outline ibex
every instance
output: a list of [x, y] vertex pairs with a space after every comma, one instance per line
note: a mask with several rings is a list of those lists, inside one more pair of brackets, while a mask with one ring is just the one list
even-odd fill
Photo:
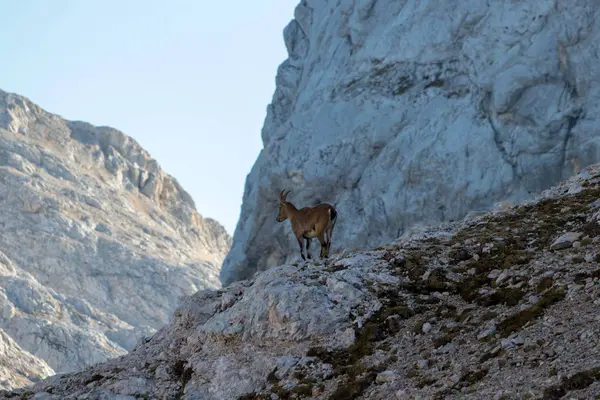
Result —
[[312, 238], [317, 237], [321, 245], [320, 258], [328, 258], [332, 233], [337, 217], [337, 212], [334, 206], [324, 203], [311, 207], [305, 207], [301, 209], [297, 209], [291, 202], [286, 201], [287, 196], [290, 192], [289, 190], [285, 194], [285, 189], [280, 192], [279, 205], [279, 213], [277, 218], [277, 222], [282, 222], [289, 219], [294, 234], [300, 247], [302, 259], [305, 260], [303, 245], [303, 239], [306, 239], [306, 249], [307, 257], [311, 259], [309, 249]]

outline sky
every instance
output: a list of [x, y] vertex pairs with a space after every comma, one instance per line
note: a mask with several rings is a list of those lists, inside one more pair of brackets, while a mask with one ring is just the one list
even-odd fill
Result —
[[69, 120], [85, 121], [95, 125], [113, 127], [136, 139], [159, 163], [164, 171], [174, 176], [192, 196], [201, 215], [217, 219], [232, 235], [239, 217], [245, 180], [262, 147], [261, 130], [274, 91], [277, 67], [287, 58], [283, 37], [283, 29], [293, 17], [293, 11], [299, 0], [210, 1], [190, 0], [118, 0], [21, 0], [0, 2], [0, 56], [0, 89], [25, 96], [46, 110]]

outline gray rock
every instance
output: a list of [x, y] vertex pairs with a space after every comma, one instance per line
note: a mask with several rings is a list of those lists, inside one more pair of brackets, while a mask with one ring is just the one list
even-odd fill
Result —
[[106, 225], [102, 223], [99, 223], [95, 228], [96, 231], [101, 232], [106, 234], [111, 235], [112, 233], [111, 229]]
[[[389, 0], [369, 1], [342, 0], [333, 9], [328, 2], [302, 1], [283, 35], [290, 56], [278, 67], [277, 84], [262, 130], [263, 148], [247, 178], [240, 219], [234, 235], [233, 245], [220, 274], [224, 284], [250, 277], [257, 271], [298, 258], [297, 245], [287, 222], [276, 224], [277, 193], [285, 187], [293, 190], [288, 197], [296, 206], [310, 206], [322, 201], [336, 204], [340, 213], [331, 244], [331, 254], [347, 249], [373, 247], [391, 242], [417, 224], [460, 219], [471, 210], [488, 209], [500, 201], [516, 202], [537, 194], [599, 159], [600, 136], [600, 72], [596, 61], [600, 40], [600, 10], [594, 0], [578, 0], [576, 8], [565, 2], [488, 2], [472, 0], [458, 3], [430, 2], [426, 9], [415, 11], [413, 2]], [[437, 33], [430, 35], [433, 25]]]
[[550, 348], [545, 348], [543, 351], [543, 353], [549, 357], [552, 357], [556, 355], [556, 351], [554, 349], [549, 347]]
[[497, 283], [495, 284], [499, 284], [506, 280], [511, 274], [511, 271], [509, 270], [503, 270], [497, 277], [495, 282]]
[[500, 390], [496, 392], [493, 399], [496, 400], [502, 400], [506, 396], [510, 394], [510, 392], [504, 390]]

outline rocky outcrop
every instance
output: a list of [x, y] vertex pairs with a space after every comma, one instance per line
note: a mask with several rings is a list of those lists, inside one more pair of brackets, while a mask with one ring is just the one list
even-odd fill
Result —
[[4, 331], [0, 329], [0, 390], [9, 390], [16, 387], [21, 387], [30, 385], [42, 379], [54, 374], [54, 371], [43, 361], [24, 350], [8, 335]]
[[314, 262], [281, 265], [257, 274], [255, 279], [236, 282], [221, 290], [203, 290], [187, 298], [176, 311], [171, 322], [126, 355], [96, 365], [81, 372], [55, 376], [24, 389], [0, 393], [3, 398], [42, 399], [105, 399], [109, 398], [206, 399], [406, 399], [594, 398], [600, 396], [600, 360], [598, 304], [600, 293], [600, 165], [593, 166], [567, 182], [545, 191], [539, 199], [514, 206], [507, 204], [491, 213], [469, 214], [465, 221], [416, 229], [395, 242], [376, 249], [338, 254], [325, 263]]
[[[154, 331], [148, 327], [137, 328], [110, 314], [104, 313], [93, 307], [85, 299], [61, 295], [53, 289], [41, 285], [32, 275], [10, 261], [4, 254], [0, 253], [0, 329], [18, 343], [18, 347], [27, 350], [50, 365], [58, 372], [72, 371], [109, 358], [125, 354], [135, 343], [136, 339], [145, 334], [150, 334]], [[10, 368], [11, 358], [3, 360], [0, 353], [0, 364], [4, 361], [6, 367]], [[27, 362], [26, 358], [15, 362]]]
[[24, 97], [0, 91], [0, 258], [0, 327], [24, 350], [45, 361], [56, 373], [77, 370], [93, 363], [124, 354], [142, 337], [153, 333], [168, 321], [180, 298], [200, 290], [220, 288], [219, 269], [232, 240], [221, 225], [198, 214], [193, 201], [174, 178], [165, 173], [154, 159], [133, 139], [114, 129], [65, 120], [42, 109]]
[[298, 257], [297, 246], [287, 224], [276, 224], [277, 195], [282, 188], [292, 189], [289, 199], [300, 207], [328, 201], [337, 205], [340, 213], [333, 237], [332, 252], [381, 244], [396, 239], [415, 223], [457, 220], [471, 210], [485, 210], [497, 202], [523, 200], [599, 160], [600, 70], [596, 63], [600, 44], [600, 12], [594, 0], [521, 2], [363, 0], [320, 1], [302, 0], [295, 11], [295, 19], [285, 28], [284, 37], [289, 57], [278, 69], [276, 89], [262, 131], [263, 149], [247, 179], [241, 214], [234, 236], [233, 245], [221, 271], [223, 284], [250, 277], [257, 271]]

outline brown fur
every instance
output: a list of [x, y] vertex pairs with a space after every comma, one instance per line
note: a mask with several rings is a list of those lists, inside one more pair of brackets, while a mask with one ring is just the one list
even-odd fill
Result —
[[285, 199], [289, 193], [280, 192], [280, 200], [279, 213], [277, 218], [277, 222], [282, 222], [289, 218], [293, 233], [297, 239], [300, 249], [302, 258], [306, 260], [304, 253], [303, 239], [306, 240], [306, 252], [309, 259], [311, 258], [309, 250], [311, 238], [317, 237], [321, 245], [320, 258], [328, 258], [332, 233], [337, 217], [337, 211], [333, 205], [323, 203], [313, 207], [306, 207], [298, 209], [290, 202]]

